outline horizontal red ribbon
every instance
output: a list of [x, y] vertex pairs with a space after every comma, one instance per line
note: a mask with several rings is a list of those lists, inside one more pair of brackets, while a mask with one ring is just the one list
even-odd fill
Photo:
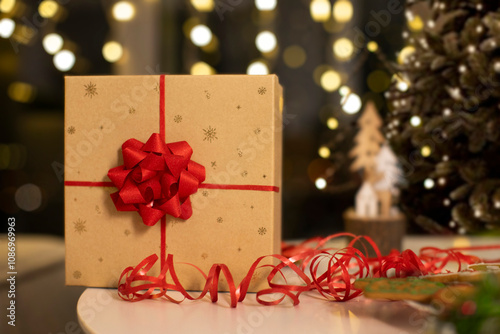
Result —
[[[228, 185], [218, 184], [202, 183], [198, 188], [209, 189], [232, 190], [249, 190], [260, 191], [275, 192], [279, 192], [279, 187], [275, 186], [255, 185]], [[65, 181], [64, 184], [66, 186], [75, 186], [98, 187], [114, 187], [114, 184], [111, 182], [100, 182], [78, 181]]]
[[[231, 307], [236, 307], [237, 303], [245, 299], [252, 276], [259, 268], [272, 267], [271, 273], [266, 277], [269, 287], [256, 293], [256, 298], [259, 303], [265, 305], [278, 305], [288, 296], [295, 305], [299, 304], [299, 296], [305, 291], [316, 291], [326, 299], [334, 301], [346, 301], [361, 295], [362, 291], [353, 287], [354, 279], [368, 277], [387, 277], [389, 269], [395, 269], [395, 277], [419, 276], [442, 272], [444, 265], [450, 262], [457, 262], [459, 272], [464, 264], [471, 264], [481, 262], [497, 262], [498, 260], [490, 261], [482, 260], [475, 256], [463, 254], [462, 251], [471, 250], [485, 250], [500, 249], [500, 245], [442, 249], [431, 247], [422, 248], [418, 255], [409, 249], [401, 252], [394, 250], [387, 256], [381, 256], [377, 245], [368, 236], [357, 236], [347, 233], [339, 233], [323, 238], [312, 238], [295, 247], [283, 244], [282, 251], [284, 255], [272, 255], [259, 257], [250, 267], [248, 273], [237, 286], [228, 267], [223, 264], [213, 264], [207, 276], [201, 269], [191, 264], [187, 264], [196, 268], [204, 278], [205, 284], [201, 293], [197, 296], [190, 295], [182, 285], [175, 271], [173, 255], [169, 254], [164, 262], [159, 276], [149, 276], [148, 272], [158, 260], [157, 255], [151, 255], [134, 268], [130, 266], [124, 270], [119, 281], [118, 293], [121, 298], [128, 301], [137, 301], [164, 297], [171, 302], [180, 303], [185, 299], [192, 300], [200, 299], [209, 294], [212, 302], [217, 302], [220, 272], [222, 272], [229, 286], [230, 302]], [[273, 278], [278, 274], [284, 277], [282, 270], [286, 267], [290, 268], [304, 284], [296, 285], [286, 283], [280, 284], [273, 282]], [[323, 248], [326, 242], [339, 237], [351, 237], [352, 241], [344, 249]], [[367, 248], [372, 247], [377, 257], [370, 259], [352, 245], [358, 241], [364, 241]], [[281, 262], [277, 265], [258, 265], [265, 257], [274, 257]], [[175, 300], [167, 294], [169, 290], [178, 291], [184, 296], [183, 300]], [[276, 293], [282, 295], [273, 301], [266, 300], [261, 297]], [[324, 261], [328, 261], [325, 269], [320, 265]], [[169, 271], [172, 283], [168, 283], [167, 278]]]

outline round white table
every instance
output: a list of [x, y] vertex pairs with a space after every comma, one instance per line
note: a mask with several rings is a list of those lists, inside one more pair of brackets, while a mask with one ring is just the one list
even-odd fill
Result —
[[[395, 302], [366, 299], [362, 296], [347, 302], [331, 302], [327, 301], [314, 292], [301, 295], [299, 305], [294, 307], [288, 299], [276, 306], [262, 306], [255, 301], [255, 294], [249, 293], [244, 302], [238, 304], [238, 308], [230, 308], [227, 293], [220, 293], [218, 303], [214, 304], [207, 297], [199, 301], [185, 301], [178, 305], [164, 299], [143, 301], [134, 303], [124, 301], [118, 297], [117, 289], [87, 288], [80, 298], [77, 307], [78, 319], [83, 330], [88, 333], [157, 333], [162, 332], [185, 333], [240, 333], [244, 334], [257, 333], [306, 333], [310, 334], [330, 332], [339, 333], [378, 333], [391, 334], [424, 333], [434, 325], [424, 310], [402, 301]], [[430, 245], [442, 248], [465, 246], [500, 244], [500, 238], [487, 238], [441, 237], [407, 237], [404, 241], [403, 248], [418, 251], [421, 247]], [[485, 258], [498, 258], [500, 254], [498, 250], [474, 253]], [[169, 292], [172, 297], [180, 299], [180, 292]]]

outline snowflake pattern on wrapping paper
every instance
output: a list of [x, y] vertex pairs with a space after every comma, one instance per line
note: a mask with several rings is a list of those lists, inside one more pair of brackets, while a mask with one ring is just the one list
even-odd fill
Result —
[[182, 116], [180, 115], [175, 115], [173, 121], [174, 119], [174, 122], [178, 123], [182, 122]]
[[89, 84], [84, 85], [85, 93], [84, 97], [87, 97], [92, 98], [96, 95], [98, 95], [97, 91], [96, 84], [89, 82]]
[[243, 155], [243, 151], [241, 149], [237, 148], [237, 153], [239, 157], [242, 157]]
[[80, 279], [82, 275], [82, 274], [81, 272], [77, 270], [78, 271], [74, 271], [73, 273], [73, 277], [76, 279]]
[[73, 222], [75, 230], [75, 232], [79, 233], [81, 235], [82, 233], [87, 231], [86, 228], [86, 221], [84, 220], [78, 219], [74, 222]]
[[210, 143], [214, 140], [218, 139], [216, 131], [216, 128], [211, 128], [213, 127], [209, 126], [208, 129], [203, 129], [204, 133], [204, 137], [205, 136], [203, 140], [205, 141], [209, 141]]
[[222, 217], [218, 217], [217, 219], [217, 223], [222, 223], [223, 222], [223, 218]]
[[103, 258], [101, 257], [97, 260], [102, 263], [103, 262]]
[[208, 197], [209, 193], [207, 190], [203, 190], [202, 192], [202, 196], [207, 197]]
[[265, 87], [262, 86], [258, 88], [258, 94], [262, 95], [266, 94], [267, 90]]
[[73, 126], [69, 126], [67, 130], [68, 134], [72, 135], [73, 134], [76, 132], [76, 128]]
[[248, 174], [248, 173], [245, 169], [241, 174], [242, 177], [246, 177]]
[[237, 105], [237, 107], [235, 107], [239, 110], [243, 107], [239, 106], [241, 105]]
[[127, 237], [131, 234], [130, 230], [126, 229], [124, 232], [124, 233]]
[[207, 90], [204, 91], [206, 99], [210, 99], [211, 97], [211, 93]]
[[212, 161], [211, 163], [211, 167], [214, 169], [216, 169], [217, 165], [216, 161]]
[[257, 135], [261, 133], [261, 129], [260, 128], [256, 128], [254, 131], [255, 134]]
[[208, 256], [208, 254], [206, 253], [202, 253], [201, 256], [203, 259], [204, 260], [206, 260]]
[[260, 227], [258, 230], [258, 234], [261, 235], [265, 235], [267, 233], [267, 229], [264, 227]]
[[96, 204], [95, 209], [97, 214], [101, 214], [103, 212], [99, 209], [101, 208], [97, 205]]
[[136, 110], [134, 107], [129, 107], [129, 114], [135, 114]]

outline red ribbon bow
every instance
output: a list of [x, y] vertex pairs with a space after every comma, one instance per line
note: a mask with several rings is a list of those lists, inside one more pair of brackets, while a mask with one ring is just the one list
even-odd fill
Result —
[[110, 195], [118, 211], [138, 211], [145, 225], [152, 226], [167, 214], [173, 217], [184, 219], [189, 219], [193, 213], [189, 196], [197, 192], [200, 185], [205, 179], [205, 167], [190, 160], [193, 150], [186, 141], [165, 144], [158, 133], [154, 133], [145, 144], [135, 139], [129, 139], [122, 146], [124, 165], [113, 168], [108, 171], [108, 176], [119, 191]]

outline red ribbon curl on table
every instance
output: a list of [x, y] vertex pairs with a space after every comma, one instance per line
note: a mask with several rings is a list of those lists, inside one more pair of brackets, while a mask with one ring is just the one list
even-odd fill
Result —
[[142, 218], [145, 225], [153, 226], [166, 215], [187, 220], [193, 214], [189, 196], [197, 192], [201, 182], [205, 181], [205, 169], [202, 165], [190, 160], [193, 151], [186, 141], [165, 144], [158, 133], [154, 133], [145, 144], [135, 139], [129, 139], [122, 146], [124, 165], [110, 169], [108, 175], [112, 182], [119, 190], [111, 195], [117, 211], [137, 211]]
[[[259, 268], [272, 267], [271, 273], [266, 277], [269, 287], [256, 293], [256, 298], [259, 303], [265, 305], [278, 305], [288, 296], [295, 305], [299, 304], [299, 296], [305, 291], [316, 291], [327, 300], [346, 301], [358, 296], [363, 292], [353, 286], [354, 279], [368, 277], [387, 277], [390, 269], [394, 269], [394, 277], [420, 276], [435, 273], [441, 273], [446, 263], [457, 262], [459, 272], [464, 264], [471, 264], [481, 262], [498, 262], [499, 259], [488, 261], [482, 260], [476, 256], [464, 254], [463, 251], [474, 250], [474, 251], [500, 249], [500, 245], [480, 246], [444, 249], [433, 247], [422, 248], [419, 255], [410, 250], [400, 252], [393, 250], [388, 256], [381, 256], [377, 245], [368, 236], [357, 236], [347, 233], [338, 233], [324, 238], [316, 237], [294, 246], [282, 244], [282, 255], [268, 255], [281, 261], [278, 265], [258, 265], [267, 256], [259, 257], [251, 266], [247, 274], [237, 287], [228, 267], [223, 264], [213, 264], [208, 275], [192, 264], [187, 264], [196, 268], [205, 279], [204, 290], [197, 296], [191, 295], [184, 289], [175, 272], [173, 255], [169, 254], [158, 277], [148, 276], [148, 272], [159, 259], [155, 254], [147, 258], [134, 268], [130, 267], [124, 270], [120, 278], [118, 293], [121, 298], [128, 301], [137, 301], [164, 297], [172, 302], [181, 303], [184, 299], [193, 300], [201, 299], [208, 294], [213, 303], [218, 301], [218, 288], [220, 273], [224, 274], [229, 287], [230, 305], [234, 307], [245, 299], [252, 276]], [[353, 239], [346, 248], [338, 249], [324, 247], [329, 240], [348, 236]], [[283, 269], [287, 267], [292, 270], [303, 284], [288, 284]], [[183, 295], [183, 300], [176, 300], [168, 295], [168, 290], [178, 291]], [[363, 241], [366, 248], [364, 253], [352, 246], [358, 241]], [[364, 255], [370, 246], [375, 252], [376, 257], [370, 259]], [[281, 296], [273, 300], [266, 300], [261, 297], [275, 293]], [[284, 284], [273, 282], [274, 277], [278, 274], [284, 278]], [[167, 282], [169, 271], [172, 282]], [[327, 261], [326, 265], [321, 265], [322, 261]]]

